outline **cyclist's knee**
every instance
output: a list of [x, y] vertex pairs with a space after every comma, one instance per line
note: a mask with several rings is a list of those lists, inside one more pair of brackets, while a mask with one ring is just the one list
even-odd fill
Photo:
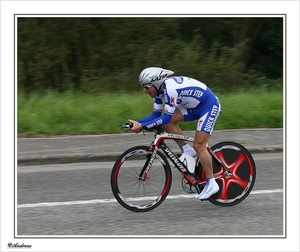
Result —
[[170, 123], [172, 122], [169, 123], [165, 125], [164, 126], [166, 132], [168, 132], [172, 131], [173, 127], [174, 129], [174, 124], [176, 123]]
[[206, 148], [207, 144], [205, 143], [200, 142], [196, 141], [194, 141], [193, 146], [194, 149], [198, 152], [200, 152], [206, 150]]
[[183, 122], [184, 120], [183, 114], [181, 112], [178, 108], [176, 108], [174, 113], [171, 119], [171, 123]]
[[207, 145], [210, 138], [210, 135], [204, 132], [196, 131], [195, 137], [194, 141], [193, 146], [195, 150], [203, 151], [206, 150]]

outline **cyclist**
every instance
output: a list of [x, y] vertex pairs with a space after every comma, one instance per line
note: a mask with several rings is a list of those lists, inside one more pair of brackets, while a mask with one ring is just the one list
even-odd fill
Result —
[[206, 184], [201, 193], [194, 198], [201, 200], [207, 199], [212, 195], [219, 191], [219, 187], [214, 178], [213, 174], [212, 159], [206, 148], [214, 127], [214, 125], [221, 111], [221, 105], [217, 96], [203, 83], [190, 77], [180, 76], [172, 76], [175, 72], [158, 67], [147, 67], [139, 74], [139, 83], [147, 94], [154, 100], [154, 104], [152, 113], [146, 117], [137, 121], [129, 119], [128, 121], [133, 125], [131, 130], [136, 133], [141, 132], [143, 125], [149, 128], [160, 125], [164, 125], [165, 131], [169, 133], [180, 134], [182, 135], [182, 131], [176, 122], [178, 122], [198, 120], [193, 148], [185, 140], [175, 140], [181, 150], [182, 154], [188, 155], [194, 157], [198, 155], [206, 176]]

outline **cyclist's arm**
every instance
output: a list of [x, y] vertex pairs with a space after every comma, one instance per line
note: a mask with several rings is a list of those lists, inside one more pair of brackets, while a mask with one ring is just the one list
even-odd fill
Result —
[[163, 104], [162, 100], [158, 98], [154, 98], [153, 100], [154, 102], [153, 109], [152, 113], [144, 118], [137, 120], [137, 122], [143, 123], [148, 122], [154, 120], [159, 117], [160, 117], [163, 109]]
[[177, 97], [178, 95], [176, 90], [171, 88], [168, 89], [170, 90], [166, 90], [166, 97], [164, 114], [151, 120], [147, 121], [139, 122], [143, 125], [141, 126], [146, 126], [147, 128], [151, 128], [155, 126], [165, 125], [169, 123], [171, 120], [176, 107], [176, 103]]
[[141, 123], [143, 127], [151, 128], [155, 126], [163, 125], [167, 124], [171, 121], [172, 115], [170, 114], [166, 114], [166, 113], [161, 116], [152, 120], [147, 121], [143, 122], [139, 122]]
[[152, 114], [151, 114], [144, 118], [136, 121], [139, 122], [142, 124], [148, 121], [151, 121], [161, 116], [161, 112], [155, 111], [153, 111]]

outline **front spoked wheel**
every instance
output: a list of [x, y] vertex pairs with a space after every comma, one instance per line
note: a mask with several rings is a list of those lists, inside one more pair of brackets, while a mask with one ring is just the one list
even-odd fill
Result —
[[146, 169], [150, 161], [152, 153], [147, 146], [137, 146], [125, 151], [118, 159], [115, 163], [111, 175], [111, 186], [114, 196], [121, 205], [127, 209], [136, 212], [145, 212], [153, 209], [160, 205], [164, 201], [168, 194], [171, 186], [172, 176], [169, 164], [163, 154], [158, 151], [150, 169], [146, 174]]
[[256, 176], [256, 168], [255, 163], [252, 156], [248, 150], [240, 144], [233, 142], [222, 142], [217, 144], [212, 147], [216, 155], [222, 162], [228, 166], [231, 173], [227, 176], [221, 176], [225, 173], [225, 169], [215, 160], [213, 160], [213, 165], [214, 175], [217, 179], [216, 180], [220, 188], [218, 193], [215, 194], [209, 198], [209, 201], [217, 205], [224, 206], [232, 206], [237, 204], [241, 202], [248, 196], [252, 189], [254, 185]]

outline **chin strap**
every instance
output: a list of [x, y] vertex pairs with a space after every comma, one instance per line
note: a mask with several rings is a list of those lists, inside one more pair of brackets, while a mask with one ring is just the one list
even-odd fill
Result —
[[158, 98], [159, 94], [159, 93], [158, 89], [154, 86], [155, 89], [157, 94], [156, 95]]
[[157, 95], [155, 96], [159, 97], [159, 94], [161, 90], [162, 84], [159, 88], [158, 90], [154, 85], [154, 89], [155, 88]]

